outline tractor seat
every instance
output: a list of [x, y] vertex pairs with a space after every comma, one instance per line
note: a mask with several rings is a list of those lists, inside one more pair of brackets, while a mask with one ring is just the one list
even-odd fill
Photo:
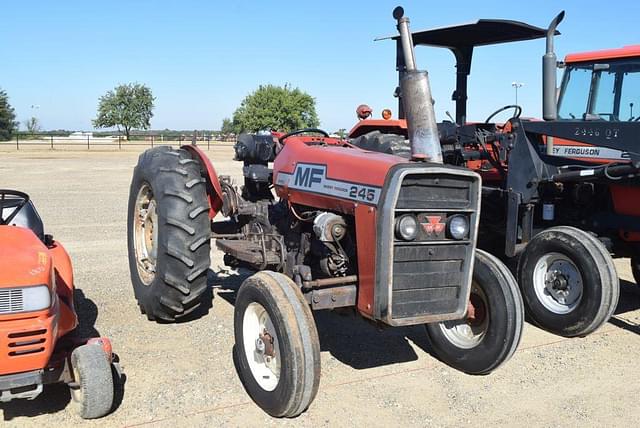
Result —
[[[31, 229], [38, 237], [40, 239], [44, 242], [45, 238], [43, 223], [31, 200], [26, 205], [21, 208], [14, 218], [10, 221], [10, 225], [22, 227]], [[11, 199], [6, 199], [2, 211], [2, 218], [8, 217], [13, 211], [18, 204], [18, 201], [12, 202]]]

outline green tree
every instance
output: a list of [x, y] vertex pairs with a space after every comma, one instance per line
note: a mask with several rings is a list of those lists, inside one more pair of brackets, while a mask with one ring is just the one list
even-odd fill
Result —
[[235, 132], [235, 129], [232, 120], [228, 118], [224, 118], [222, 122], [222, 124], [220, 132], [222, 135], [227, 135], [231, 134]]
[[100, 98], [98, 108], [97, 117], [93, 121], [93, 125], [97, 128], [108, 128], [117, 127], [118, 131], [123, 129], [128, 140], [129, 138], [131, 129], [148, 129], [150, 126], [150, 120], [153, 116], [154, 98], [151, 91], [147, 86], [137, 83], [133, 84], [125, 84], [117, 86], [114, 90], [109, 91]]
[[39, 120], [35, 117], [31, 117], [25, 121], [25, 126], [28, 133], [33, 134], [39, 133], [41, 130], [41, 128]]
[[334, 133], [337, 135], [342, 139], [347, 135], [347, 130], [344, 128], [340, 128]]
[[233, 115], [233, 126], [236, 133], [245, 132], [256, 132], [262, 130], [275, 130], [285, 132], [308, 127], [319, 127], [319, 122], [315, 107], [315, 98], [297, 88], [293, 89], [288, 84], [283, 87], [272, 85], [260, 85], [257, 90], [247, 96]]
[[7, 94], [4, 90], [0, 89], [0, 141], [3, 141], [11, 139], [13, 132], [19, 127], [19, 123], [15, 121], [15, 112], [13, 108], [9, 103], [9, 99]]

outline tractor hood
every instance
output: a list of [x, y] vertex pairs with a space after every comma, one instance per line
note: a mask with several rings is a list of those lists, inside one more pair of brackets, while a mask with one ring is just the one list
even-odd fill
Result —
[[30, 229], [14, 226], [0, 226], [0, 288], [11, 288], [23, 286], [44, 285], [51, 285], [52, 260], [47, 247], [43, 243]]

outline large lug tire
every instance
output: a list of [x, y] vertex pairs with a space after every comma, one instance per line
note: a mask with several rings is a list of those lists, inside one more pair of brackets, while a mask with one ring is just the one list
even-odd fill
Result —
[[207, 287], [207, 272], [210, 266], [210, 237], [209, 204], [199, 162], [193, 159], [187, 151], [181, 149], [177, 150], [167, 147], [159, 147], [145, 151], [141, 156], [135, 169], [130, 189], [128, 212], [128, 247], [130, 274], [135, 296], [142, 311], [151, 320], [173, 321], [193, 311], [202, 304]]
[[239, 289], [235, 303], [234, 320], [235, 344], [235, 353], [238, 371], [242, 382], [251, 398], [267, 413], [275, 417], [295, 417], [306, 410], [315, 397], [319, 386], [320, 376], [320, 350], [318, 334], [311, 311], [300, 290], [292, 280], [282, 274], [268, 271], [262, 271], [246, 279]]
[[490, 373], [510, 358], [516, 350], [522, 335], [524, 320], [524, 312], [522, 300], [515, 279], [509, 270], [500, 260], [481, 250], [476, 250], [469, 309], [464, 319], [425, 325], [434, 352], [438, 358], [450, 366], [469, 374], [482, 375]]
[[636, 255], [631, 258], [631, 267], [633, 276], [636, 283], [636, 285], [640, 286], [640, 255]]
[[572, 227], [560, 226], [548, 229], [536, 235], [527, 245], [520, 257], [518, 268], [519, 283], [527, 311], [533, 322], [547, 331], [566, 337], [586, 336], [602, 326], [613, 314], [617, 306], [619, 295], [619, 281], [612, 258], [603, 244], [593, 236], [581, 230]]
[[86, 344], [75, 349], [71, 355], [71, 366], [74, 377], [75, 384], [71, 389], [73, 404], [79, 416], [85, 419], [101, 418], [111, 411], [114, 400], [114, 387], [111, 366], [104, 351], [101, 346], [94, 344]]

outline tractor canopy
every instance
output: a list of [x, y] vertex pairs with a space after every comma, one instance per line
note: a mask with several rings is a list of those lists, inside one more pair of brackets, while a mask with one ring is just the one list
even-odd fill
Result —
[[[411, 34], [415, 46], [419, 45], [446, 48], [452, 51], [456, 60], [456, 88], [452, 95], [452, 100], [456, 102], [456, 123], [461, 124], [466, 123], [467, 97], [467, 82], [471, 69], [473, 51], [476, 46], [481, 46], [545, 38], [547, 34], [547, 29], [536, 27], [519, 21], [492, 19], [481, 19], [475, 22], [414, 32]], [[399, 73], [400, 80], [405, 70], [404, 58], [399, 36], [390, 36], [377, 39], [375, 40], [395, 40], [397, 45], [396, 52], [396, 67]], [[404, 119], [403, 103], [399, 102], [399, 118]], [[561, 33], [555, 31], [556, 35]]]

